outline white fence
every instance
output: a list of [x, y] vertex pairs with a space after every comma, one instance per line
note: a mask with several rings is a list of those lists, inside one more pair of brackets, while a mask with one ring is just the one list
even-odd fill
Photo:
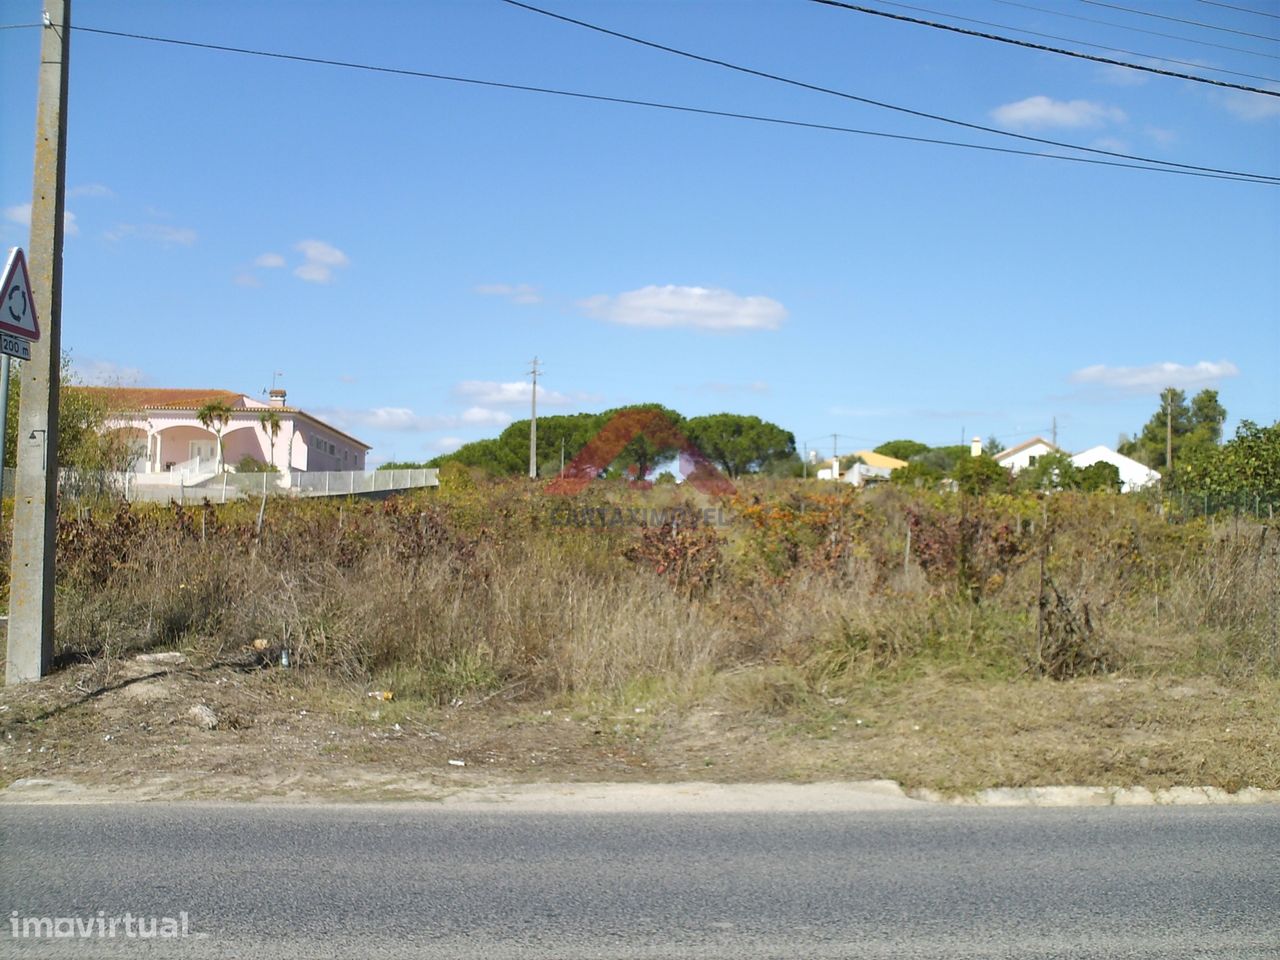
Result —
[[[355, 495], [439, 486], [438, 471], [434, 469], [395, 470], [353, 472], [225, 473], [197, 478], [175, 471], [153, 474], [84, 472], [62, 469], [59, 473], [59, 491], [64, 498], [73, 499], [104, 495], [120, 496], [134, 502], [166, 502], [173, 500], [180, 503], [219, 502], [265, 496], [315, 497]], [[6, 467], [2, 479], [4, 496], [13, 496], [14, 470]]]
[[301, 496], [325, 496], [358, 494], [392, 490], [439, 486], [438, 470], [423, 469], [381, 470], [360, 472], [350, 471], [320, 472], [289, 472], [288, 485], [290, 490]]

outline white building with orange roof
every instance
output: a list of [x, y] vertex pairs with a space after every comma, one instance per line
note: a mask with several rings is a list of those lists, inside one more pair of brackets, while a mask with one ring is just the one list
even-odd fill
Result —
[[996, 454], [993, 458], [997, 464], [1009, 470], [1016, 475], [1022, 470], [1035, 464], [1039, 458], [1052, 453], [1063, 453], [1061, 449], [1049, 441], [1037, 436]]
[[363, 471], [370, 445], [287, 403], [284, 389], [272, 389], [266, 402], [233, 391], [219, 390], [122, 387], [81, 387], [73, 388], [99, 400], [108, 410], [107, 426], [126, 433], [133, 454], [130, 471], [139, 474], [155, 474], [179, 470], [200, 475], [217, 470], [219, 433], [201, 423], [198, 413], [209, 404], [221, 404], [231, 411], [221, 435], [223, 463], [231, 468], [248, 456], [283, 473], [322, 471]]

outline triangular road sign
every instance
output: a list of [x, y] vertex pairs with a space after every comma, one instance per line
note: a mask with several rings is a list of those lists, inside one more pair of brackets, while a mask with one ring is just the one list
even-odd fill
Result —
[[30, 341], [40, 340], [40, 331], [24, 254], [21, 248], [12, 248], [6, 264], [0, 289], [0, 330]]

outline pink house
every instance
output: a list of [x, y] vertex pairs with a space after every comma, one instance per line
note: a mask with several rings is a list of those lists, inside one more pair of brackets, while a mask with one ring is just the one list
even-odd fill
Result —
[[93, 387], [75, 388], [101, 398], [110, 412], [108, 424], [127, 433], [134, 454], [130, 471], [143, 474], [167, 472], [177, 467], [211, 472], [216, 467], [218, 448], [217, 434], [200, 423], [196, 413], [209, 403], [222, 402], [232, 411], [222, 435], [223, 462], [232, 468], [248, 455], [281, 471], [363, 471], [370, 446], [286, 402], [286, 392], [281, 389], [271, 389], [267, 403], [236, 392], [218, 390]]

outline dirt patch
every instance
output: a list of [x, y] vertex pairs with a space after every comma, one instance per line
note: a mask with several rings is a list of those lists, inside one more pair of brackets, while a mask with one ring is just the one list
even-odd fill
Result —
[[635, 698], [610, 702], [513, 702], [499, 697], [440, 706], [421, 701], [373, 700], [366, 690], [294, 671], [243, 665], [161, 665], [122, 660], [68, 668], [38, 683], [0, 690], [0, 787], [31, 778], [71, 783], [95, 796], [307, 802], [311, 800], [442, 800], [465, 790], [522, 782], [707, 782], [889, 780], [950, 795], [997, 787], [1034, 787], [1070, 783], [1160, 789], [1178, 786], [1280, 789], [1280, 682], [1254, 679], [1231, 685], [1208, 679], [1097, 678], [1067, 682], [954, 680], [940, 674], [861, 690], [846, 696], [780, 702], [765, 712], [740, 705], [728, 679], [681, 701]]

